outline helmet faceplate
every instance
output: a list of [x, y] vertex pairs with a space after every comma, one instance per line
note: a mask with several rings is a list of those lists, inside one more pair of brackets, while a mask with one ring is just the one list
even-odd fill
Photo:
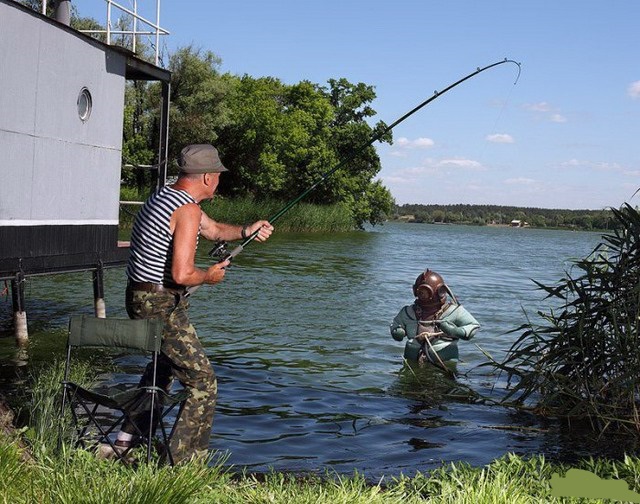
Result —
[[447, 288], [443, 279], [438, 273], [427, 269], [416, 278], [413, 287], [414, 296], [418, 298], [423, 303], [438, 301], [443, 304], [446, 300], [447, 294]]

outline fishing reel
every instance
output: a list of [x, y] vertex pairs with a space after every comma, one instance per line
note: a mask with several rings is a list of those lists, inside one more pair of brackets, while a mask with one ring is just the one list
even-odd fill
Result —
[[228, 250], [226, 241], [217, 241], [214, 247], [208, 254], [212, 259], [216, 259], [218, 262], [222, 262], [229, 258], [231, 254]]

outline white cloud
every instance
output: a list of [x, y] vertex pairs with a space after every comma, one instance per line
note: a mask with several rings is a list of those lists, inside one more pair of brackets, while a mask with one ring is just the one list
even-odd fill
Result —
[[623, 167], [617, 163], [599, 162], [591, 163], [594, 168], [599, 171], [610, 172], [616, 172], [620, 173], [624, 171]]
[[432, 139], [423, 137], [418, 138], [414, 140], [410, 140], [405, 137], [400, 137], [394, 142], [398, 147], [405, 148], [428, 148], [432, 147], [436, 144]]
[[488, 135], [486, 138], [487, 141], [495, 143], [513, 143], [515, 142], [512, 136], [508, 134], [491, 134], [493, 135]]
[[434, 146], [435, 142], [431, 139], [427, 138], [420, 137], [422, 138], [417, 138], [413, 143], [416, 147], [421, 148], [428, 148]]
[[603, 172], [627, 174], [633, 174], [635, 171], [629, 170], [618, 163], [612, 162], [581, 161], [575, 158], [570, 160], [560, 163], [560, 167], [580, 168], [594, 171]]
[[427, 164], [428, 165], [422, 166], [417, 166], [405, 168], [400, 171], [400, 173], [405, 174], [411, 175], [434, 174], [437, 172], [436, 168]]
[[537, 182], [533, 179], [523, 177], [520, 177], [516, 178], [511, 178], [504, 180], [504, 183], [510, 185], [531, 185], [536, 183]]
[[438, 162], [438, 166], [453, 166], [462, 168], [467, 169], [476, 170], [480, 170], [484, 169], [481, 163], [477, 161], [466, 159], [445, 159]]
[[640, 98], [640, 81], [636, 81], [632, 83], [631, 83], [628, 88], [628, 94], [631, 98], [635, 99]]
[[540, 103], [530, 104], [524, 104], [524, 108], [527, 110], [534, 112], [550, 112], [552, 109], [550, 105], [546, 102], [538, 102]]
[[400, 184], [415, 183], [416, 180], [422, 177], [438, 178], [446, 177], [453, 171], [483, 171], [486, 169], [477, 161], [466, 159], [451, 159], [435, 160], [431, 158], [427, 158], [417, 165], [412, 165], [397, 169], [388, 175], [383, 176], [384, 182], [392, 184]]
[[551, 106], [548, 102], [538, 102], [540, 103], [528, 104], [524, 104], [523, 107], [524, 109], [534, 113], [538, 116], [542, 116], [546, 117], [549, 121], [558, 123], [562, 123], [567, 122], [567, 118], [559, 113], [558, 113], [556, 108]]

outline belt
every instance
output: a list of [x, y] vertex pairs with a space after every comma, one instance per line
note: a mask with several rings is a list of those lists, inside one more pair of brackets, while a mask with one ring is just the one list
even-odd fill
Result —
[[148, 282], [138, 282], [130, 280], [128, 282], [128, 286], [131, 290], [159, 293], [184, 294], [185, 290], [185, 287], [167, 287], [161, 284], [152, 283]]

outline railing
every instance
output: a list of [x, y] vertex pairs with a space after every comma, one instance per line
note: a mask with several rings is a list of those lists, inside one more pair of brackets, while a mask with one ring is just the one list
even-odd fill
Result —
[[[107, 4], [107, 15], [106, 30], [80, 30], [84, 33], [94, 34], [101, 33], [106, 33], [106, 43], [111, 45], [111, 35], [130, 35], [132, 38], [132, 51], [136, 54], [136, 41], [138, 36], [142, 35], [155, 36], [155, 65], [158, 67], [160, 47], [160, 35], [169, 35], [168, 31], [160, 27], [160, 0], [156, 0], [156, 17], [155, 22], [148, 19], [142, 16], [138, 13], [138, 0], [132, 0], [133, 10], [130, 9], [112, 0], [104, 0]], [[112, 29], [112, 9], [113, 7], [131, 16], [133, 20], [132, 30], [116, 30]], [[47, 4], [47, 0], [42, 0], [42, 12], [46, 15]], [[143, 30], [139, 30], [139, 23], [143, 25]]]

